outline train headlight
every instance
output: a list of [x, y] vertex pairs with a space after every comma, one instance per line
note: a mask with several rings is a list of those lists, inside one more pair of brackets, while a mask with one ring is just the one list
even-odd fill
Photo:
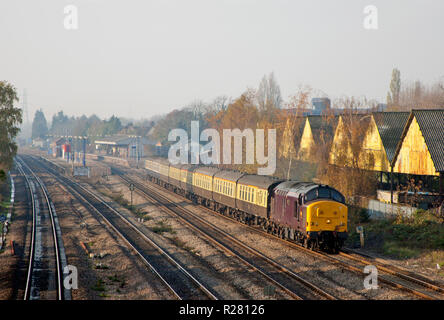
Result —
[[331, 222], [330, 218], [329, 220], [328, 218], [326, 221], [327, 224], [330, 224]]

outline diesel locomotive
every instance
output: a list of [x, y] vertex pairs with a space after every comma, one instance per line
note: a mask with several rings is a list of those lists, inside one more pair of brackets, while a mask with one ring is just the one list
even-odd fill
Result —
[[347, 237], [347, 217], [348, 209], [343, 195], [335, 189], [326, 185], [312, 183], [278, 179], [274, 177], [246, 174], [238, 171], [224, 170], [218, 168], [200, 165], [171, 165], [167, 159], [152, 159], [145, 160], [145, 168], [148, 172], [147, 179], [161, 186], [224, 215], [230, 216], [246, 224], [260, 226], [266, 231], [282, 238], [298, 242], [307, 248], [338, 252]]

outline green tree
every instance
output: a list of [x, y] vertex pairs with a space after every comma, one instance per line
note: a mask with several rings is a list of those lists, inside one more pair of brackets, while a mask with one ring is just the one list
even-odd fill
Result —
[[0, 81], [0, 171], [4, 171], [2, 175], [4, 178], [4, 172], [8, 170], [12, 164], [13, 158], [17, 151], [17, 146], [15, 142], [15, 138], [20, 131], [19, 126], [22, 122], [22, 110], [18, 108], [14, 107], [14, 103], [18, 101], [17, 93], [15, 88], [12, 85], [5, 81]]
[[32, 138], [44, 138], [48, 134], [48, 130], [47, 123], [45, 116], [42, 110], [41, 109], [36, 111], [32, 125]]
[[51, 133], [55, 135], [65, 135], [68, 133], [66, 132], [69, 122], [69, 118], [62, 112], [64, 111], [60, 111], [55, 115], [53, 117], [51, 127]]
[[104, 120], [104, 125], [102, 134], [105, 135], [110, 135], [118, 133], [122, 128], [122, 126], [121, 122], [119, 118], [113, 115], [109, 120], [105, 121]]
[[[190, 133], [191, 127], [191, 121], [196, 120], [200, 120], [195, 118], [195, 114], [192, 110], [184, 108], [186, 109], [174, 110], [169, 113], [163, 118], [158, 121], [154, 128], [154, 131], [151, 137], [157, 141], [160, 141], [164, 144], [169, 144], [168, 139], [168, 135], [171, 129], [183, 129]], [[203, 127], [201, 125], [201, 130]]]

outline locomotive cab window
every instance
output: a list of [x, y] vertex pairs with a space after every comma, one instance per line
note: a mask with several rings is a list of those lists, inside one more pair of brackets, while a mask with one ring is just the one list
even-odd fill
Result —
[[345, 198], [338, 192], [337, 191], [330, 188], [322, 187], [318, 187], [308, 192], [305, 196], [305, 202], [314, 201], [312, 200], [319, 199], [332, 199], [332, 200], [340, 202], [345, 203]]

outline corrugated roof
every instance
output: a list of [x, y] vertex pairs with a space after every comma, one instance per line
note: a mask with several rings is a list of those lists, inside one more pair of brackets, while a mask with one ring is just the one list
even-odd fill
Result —
[[374, 112], [373, 116], [381, 138], [383, 145], [385, 149], [388, 161], [391, 163], [395, 155], [398, 144], [400, 141], [406, 124], [410, 114], [409, 112]]
[[434, 110], [412, 110], [412, 113], [416, 119], [419, 125], [421, 132], [424, 137], [427, 147], [429, 151], [435, 167], [436, 172], [444, 172], [444, 109], [436, 109]]
[[307, 116], [308, 121], [309, 121], [312, 132], [313, 138], [316, 142], [323, 142], [318, 140], [323, 134], [325, 138], [333, 138], [338, 121], [337, 115], [332, 118], [321, 116], [309, 115], [311, 116]]

